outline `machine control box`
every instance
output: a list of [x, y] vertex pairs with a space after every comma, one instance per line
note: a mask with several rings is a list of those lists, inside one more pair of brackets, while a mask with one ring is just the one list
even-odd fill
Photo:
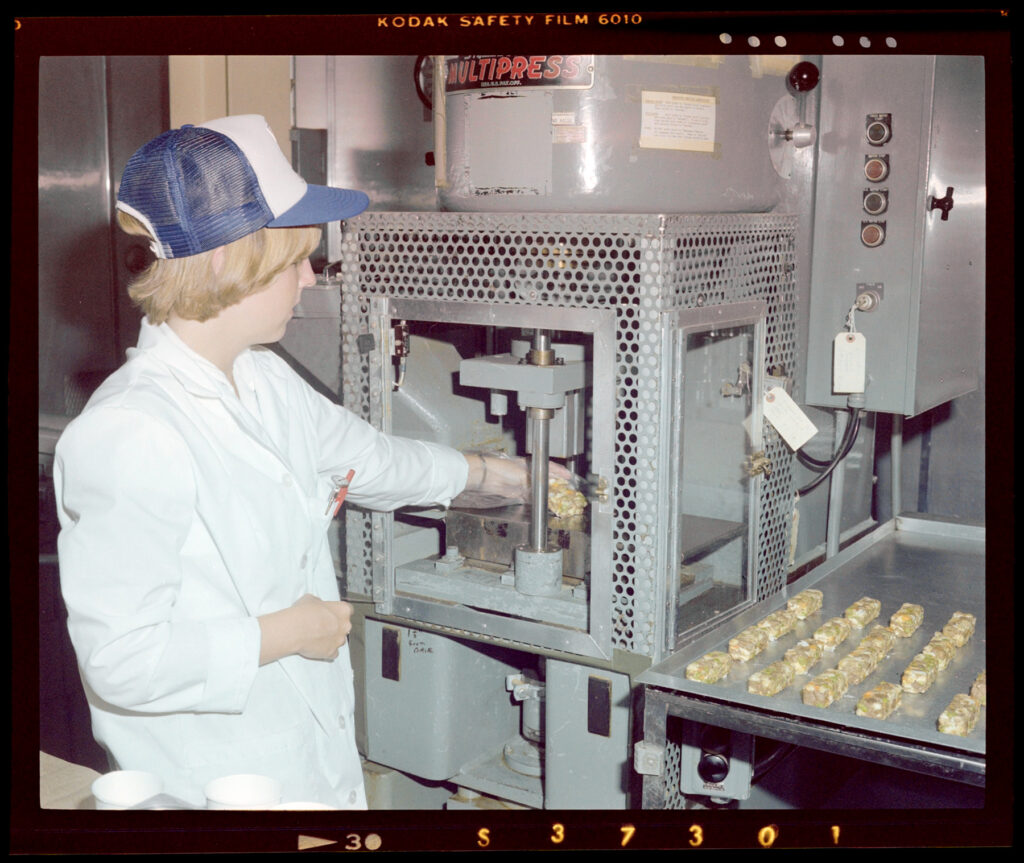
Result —
[[[827, 408], [845, 407], [847, 395], [833, 385], [832, 342], [839, 333], [858, 332], [866, 340], [866, 410], [913, 416], [978, 388], [984, 337], [985, 279], [985, 122], [983, 58], [964, 56], [835, 56], [822, 58], [817, 174], [829, 181], [816, 184], [810, 300], [806, 403]], [[867, 309], [859, 303], [858, 283], [884, 283], [885, 297]]]

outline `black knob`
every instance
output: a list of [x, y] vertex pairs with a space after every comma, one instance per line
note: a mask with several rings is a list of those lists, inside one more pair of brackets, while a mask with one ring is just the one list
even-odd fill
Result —
[[795, 65], [790, 71], [787, 78], [787, 84], [790, 90], [796, 93], [805, 93], [814, 89], [819, 82], [820, 72], [816, 65], [808, 61], [804, 61]]
[[699, 761], [697, 770], [699, 775], [705, 782], [719, 784], [727, 777], [729, 770], [729, 762], [727, 758], [722, 755], [713, 753], [703, 753]]

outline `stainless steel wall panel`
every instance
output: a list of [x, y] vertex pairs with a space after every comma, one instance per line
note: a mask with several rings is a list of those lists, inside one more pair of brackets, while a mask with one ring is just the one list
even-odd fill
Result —
[[65, 388], [73, 390], [82, 373], [110, 371], [119, 363], [114, 327], [115, 307], [109, 238], [111, 209], [107, 140], [107, 86], [105, 57], [40, 57], [39, 160], [39, 320], [40, 324], [39, 411], [64, 415], [67, 401]]
[[41, 57], [39, 65], [39, 201], [38, 224], [39, 260], [39, 412], [58, 414], [75, 413], [98, 380], [122, 362], [125, 349], [137, 341], [139, 314], [127, 297], [126, 288], [132, 273], [152, 259], [144, 243], [121, 232], [113, 222], [113, 201], [122, 167], [137, 147], [166, 129], [168, 120], [166, 57]]

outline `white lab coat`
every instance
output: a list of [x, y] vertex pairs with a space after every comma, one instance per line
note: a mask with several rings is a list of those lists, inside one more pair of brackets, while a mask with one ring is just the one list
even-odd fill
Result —
[[330, 477], [356, 469], [347, 502], [377, 509], [448, 502], [466, 485], [466, 459], [448, 447], [386, 436], [316, 392], [271, 351], [256, 348], [239, 355], [234, 368], [238, 397], [218, 368], [193, 352], [167, 327], [143, 322], [138, 347], [128, 352], [128, 362], [100, 386], [80, 416], [70, 423], [56, 446], [55, 482], [61, 528], [58, 545], [62, 591], [96, 736], [121, 769], [149, 770], [163, 776], [166, 792], [201, 806], [205, 782], [230, 773], [262, 773], [282, 781], [284, 801], [316, 801], [343, 808], [365, 808], [366, 802], [354, 733], [353, 675], [347, 644], [333, 662], [292, 656], [259, 668], [259, 615], [288, 607], [308, 591], [328, 601], [340, 598], [327, 538]]

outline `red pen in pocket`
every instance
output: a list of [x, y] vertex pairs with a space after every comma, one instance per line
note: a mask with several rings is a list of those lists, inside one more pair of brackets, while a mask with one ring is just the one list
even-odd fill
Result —
[[336, 516], [340, 509], [347, 495], [348, 489], [355, 472], [354, 469], [350, 469], [345, 477], [333, 476], [332, 479], [334, 486], [328, 501], [327, 509], [324, 515]]

